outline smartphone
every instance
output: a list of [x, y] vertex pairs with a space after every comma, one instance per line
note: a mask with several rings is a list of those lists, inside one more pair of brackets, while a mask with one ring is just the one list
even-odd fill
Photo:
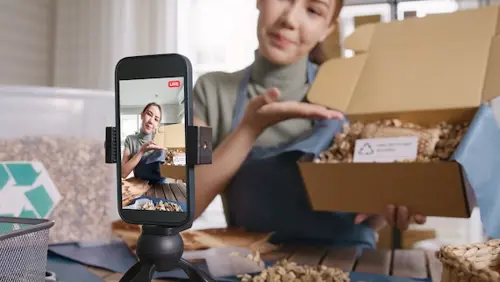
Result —
[[192, 84], [192, 69], [190, 61], [179, 53], [128, 57], [124, 58], [117, 63], [115, 71], [116, 113], [117, 151], [117, 179], [121, 179], [118, 183], [118, 206], [119, 214], [124, 221], [133, 224], [165, 226], [169, 227], [182, 226], [190, 223], [194, 213], [193, 196], [193, 168], [186, 165], [186, 143], [188, 128], [193, 123], [191, 98]]

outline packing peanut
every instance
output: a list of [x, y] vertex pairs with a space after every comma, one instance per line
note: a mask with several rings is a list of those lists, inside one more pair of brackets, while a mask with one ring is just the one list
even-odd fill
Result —
[[159, 201], [156, 205], [151, 200], [145, 204], [140, 207], [141, 210], [147, 210], [166, 211], [171, 211], [182, 212], [182, 208], [177, 204], [175, 203]]
[[265, 269], [258, 274], [254, 276], [248, 274], [237, 276], [243, 282], [288, 282], [296, 281], [309, 282], [346, 282], [350, 281], [349, 275], [340, 269], [329, 267], [323, 265], [317, 266], [299, 265], [294, 262], [290, 262], [285, 259], [284, 260], [280, 260], [272, 266]]
[[419, 140], [418, 149], [418, 157], [414, 160], [408, 160], [403, 162], [424, 162], [445, 161], [449, 159], [452, 155], [468, 129], [468, 123], [458, 124], [452, 124], [443, 122], [430, 127], [426, 128], [415, 123], [406, 122], [396, 119], [384, 120], [365, 124], [361, 122], [355, 122], [352, 124], [345, 124], [342, 132], [337, 133], [334, 139], [332, 146], [327, 150], [321, 153], [319, 157], [313, 161], [319, 163], [348, 163], [353, 161], [355, 143], [356, 139], [373, 138], [401, 137], [406, 136], [417, 136]]
[[121, 180], [122, 186], [122, 206], [124, 207], [130, 205], [136, 198], [141, 196], [145, 194], [150, 188], [149, 181], [139, 179], [139, 178], [132, 177], [130, 178]]

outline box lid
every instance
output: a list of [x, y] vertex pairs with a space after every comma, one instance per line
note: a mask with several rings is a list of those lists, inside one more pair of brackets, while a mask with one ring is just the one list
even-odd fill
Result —
[[490, 6], [483, 8], [429, 16], [385, 23], [369, 24], [356, 30], [345, 42], [350, 48], [365, 52], [350, 58], [331, 59], [321, 65], [307, 97], [309, 101], [342, 111], [352, 116], [359, 115], [446, 109], [471, 108], [500, 95], [500, 20], [500, 6]]

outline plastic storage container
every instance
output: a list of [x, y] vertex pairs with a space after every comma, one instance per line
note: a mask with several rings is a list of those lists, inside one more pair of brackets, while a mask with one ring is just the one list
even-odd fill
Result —
[[46, 220], [8, 217], [0, 217], [0, 281], [21, 281], [44, 282], [46, 277], [47, 253], [50, 228], [54, 225], [54, 222]]
[[[2, 165], [4, 173], [10, 164], [19, 162], [25, 166], [10, 167], [10, 185], [13, 186], [18, 179], [23, 179], [25, 185], [31, 185], [30, 189], [44, 185], [47, 193], [32, 193], [31, 197], [15, 192], [23, 189], [0, 189], [1, 198], [10, 202], [10, 211], [2, 210], [0, 214], [24, 217], [47, 217], [54, 221], [55, 225], [50, 232], [50, 243], [85, 242], [106, 241], [111, 238], [111, 222], [115, 216], [109, 212], [116, 210], [116, 174], [115, 165], [105, 163], [104, 143], [106, 126], [115, 126], [114, 92], [38, 87], [0, 86], [0, 124], [2, 125], [0, 133], [0, 188], [2, 184]], [[27, 176], [16, 178], [12, 171], [17, 169], [17, 173], [28, 170], [26, 164], [32, 164], [33, 169], [39, 174], [38, 178]], [[57, 190], [47, 191], [50, 180]], [[51, 200], [55, 204], [49, 211], [46, 203]], [[36, 208], [41, 201], [45, 204], [44, 208]], [[39, 180], [44, 175], [44, 180]]]

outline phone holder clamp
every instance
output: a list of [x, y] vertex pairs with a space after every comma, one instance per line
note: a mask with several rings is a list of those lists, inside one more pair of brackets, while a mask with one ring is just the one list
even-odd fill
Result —
[[105, 138], [105, 163], [112, 164], [117, 162], [117, 150], [118, 144], [117, 140], [118, 136], [117, 137], [116, 127], [106, 127]]
[[[211, 164], [212, 160], [212, 129], [208, 127], [188, 126], [186, 133], [186, 152], [187, 166], [192, 167], [196, 165]], [[105, 140], [105, 163], [112, 164], [117, 162], [118, 154], [118, 135], [115, 127], [106, 127]]]

